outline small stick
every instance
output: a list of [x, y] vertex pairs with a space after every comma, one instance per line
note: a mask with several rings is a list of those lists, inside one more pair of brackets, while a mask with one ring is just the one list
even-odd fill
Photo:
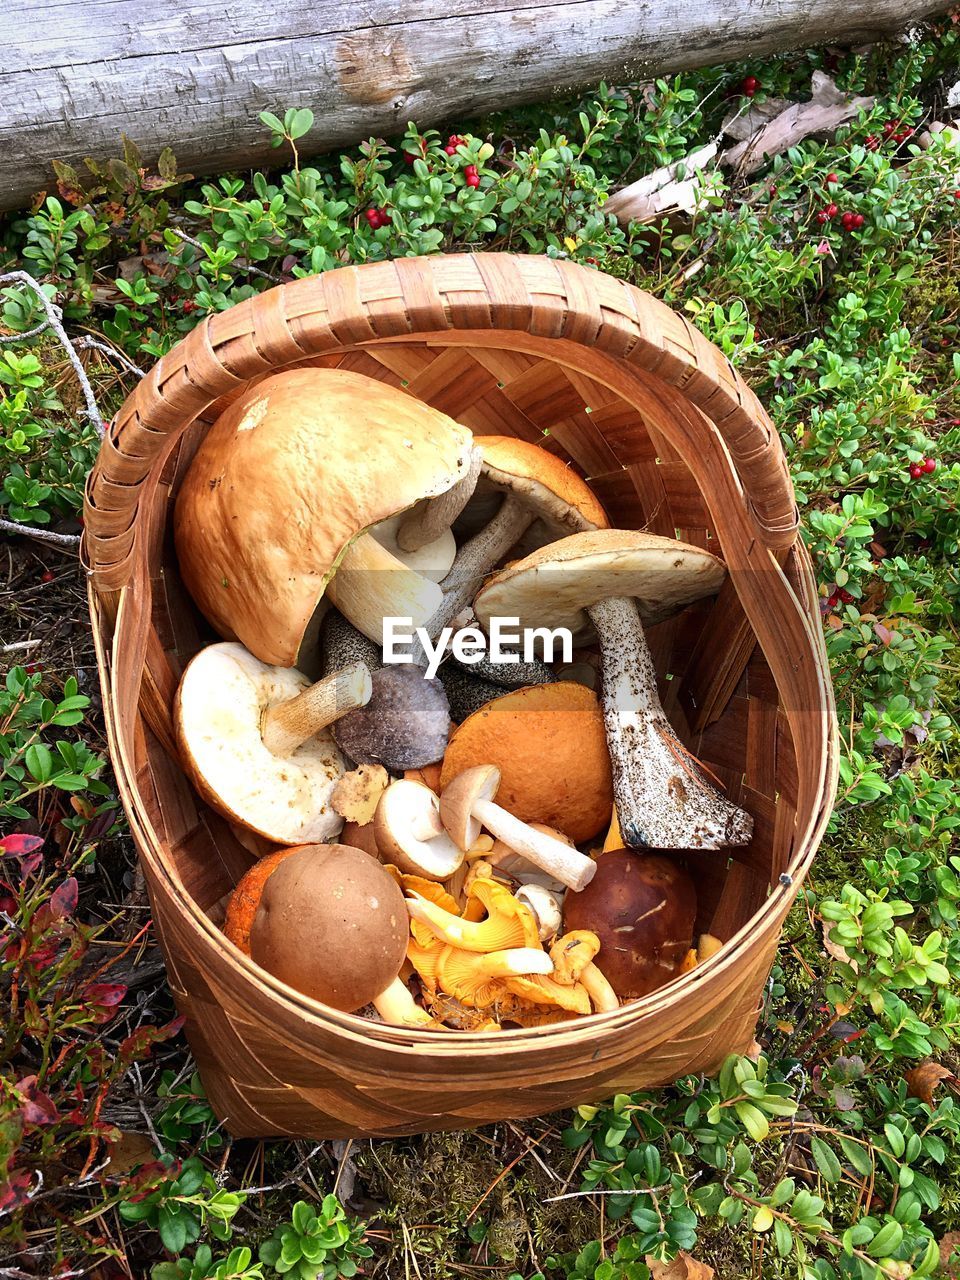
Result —
[[62, 534], [47, 530], [32, 527], [0, 518], [0, 532], [30, 537], [38, 541], [60, 546], [73, 548], [78, 547], [81, 539], [79, 535]]
[[105, 426], [98, 409], [92, 388], [78, 355], [61, 322], [62, 312], [50, 300], [43, 291], [39, 283], [25, 271], [14, 271], [0, 275], [0, 284], [11, 283], [21, 284], [32, 290], [40, 302], [46, 314], [48, 326], [53, 330], [67, 354], [81, 387], [86, 405], [87, 415], [101, 437], [105, 436]]

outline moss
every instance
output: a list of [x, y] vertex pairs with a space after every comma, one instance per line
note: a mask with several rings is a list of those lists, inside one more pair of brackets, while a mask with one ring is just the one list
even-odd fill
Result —
[[[384, 1205], [377, 1215], [374, 1235], [380, 1275], [415, 1274], [414, 1259], [423, 1277], [438, 1280], [465, 1273], [463, 1268], [481, 1267], [483, 1275], [506, 1278], [515, 1268], [528, 1272], [540, 1269], [547, 1254], [577, 1251], [597, 1234], [599, 1213], [589, 1197], [550, 1201], [564, 1190], [575, 1159], [561, 1146], [557, 1129], [537, 1120], [464, 1133], [433, 1133], [419, 1138], [367, 1144], [356, 1155], [357, 1171], [369, 1195]], [[543, 1164], [523, 1149], [532, 1143]], [[576, 1189], [579, 1179], [575, 1173], [569, 1187]]]

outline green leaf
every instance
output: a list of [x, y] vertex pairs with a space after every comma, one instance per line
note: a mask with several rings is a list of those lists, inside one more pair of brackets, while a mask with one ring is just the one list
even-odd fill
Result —
[[27, 749], [24, 755], [24, 763], [32, 778], [41, 783], [47, 782], [51, 776], [53, 769], [53, 760], [52, 753], [44, 743], [35, 743]]
[[259, 120], [275, 133], [283, 134], [284, 130], [283, 122], [274, 114], [268, 111], [264, 111], [259, 114]]
[[834, 1184], [840, 1181], [842, 1173], [842, 1168], [837, 1157], [831, 1148], [821, 1139], [814, 1135], [811, 1139], [811, 1152], [818, 1169], [827, 1183]]
[[873, 1170], [873, 1162], [869, 1150], [859, 1143], [845, 1137], [840, 1137], [839, 1143], [845, 1157], [856, 1171], [864, 1177], [869, 1177]]
[[769, 1125], [767, 1119], [759, 1108], [747, 1102], [737, 1102], [734, 1107], [738, 1117], [750, 1136], [756, 1141], [763, 1141], [769, 1134]]
[[903, 1228], [900, 1223], [892, 1219], [873, 1237], [867, 1248], [867, 1252], [874, 1257], [883, 1257], [892, 1253], [901, 1246], [903, 1238]]
[[158, 1231], [164, 1246], [170, 1253], [180, 1253], [186, 1244], [188, 1235], [186, 1215], [179, 1211], [178, 1207], [164, 1204], [160, 1207], [158, 1215]]
[[303, 136], [313, 127], [314, 117], [313, 111], [303, 108], [296, 111], [293, 116], [290, 127], [290, 136], [295, 140]]

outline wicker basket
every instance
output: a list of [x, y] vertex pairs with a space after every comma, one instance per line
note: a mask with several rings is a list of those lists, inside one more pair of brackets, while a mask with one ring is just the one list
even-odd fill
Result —
[[[212, 1105], [234, 1136], [301, 1135], [315, 1137], [404, 1134], [526, 1116], [711, 1069], [750, 1043], [781, 926], [823, 831], [835, 790], [836, 727], [810, 562], [797, 537], [797, 510], [779, 441], [764, 410], [724, 357], [681, 317], [648, 295], [603, 274], [545, 258], [489, 254], [406, 259], [337, 271], [283, 285], [208, 319], [156, 365], [116, 415], [89, 482], [85, 526], [92, 612], [114, 767], [147, 880], [169, 978]], [[229, 944], [218, 929], [225, 897], [256, 855], [192, 791], [180, 770], [171, 737], [170, 706], [180, 670], [210, 634], [181, 587], [169, 532], [171, 500], [201, 436], [231, 399], [252, 381], [294, 364], [343, 367], [389, 382], [467, 424], [477, 434], [513, 434], [549, 448], [585, 474], [615, 524], [681, 538], [720, 552], [731, 572], [718, 598], [650, 631], [668, 711], [683, 739], [755, 818], [755, 839], [746, 850], [696, 857], [701, 929], [725, 941], [718, 954], [661, 990], [614, 1012], [539, 1029], [445, 1035], [387, 1026], [327, 1009], [274, 980]]]

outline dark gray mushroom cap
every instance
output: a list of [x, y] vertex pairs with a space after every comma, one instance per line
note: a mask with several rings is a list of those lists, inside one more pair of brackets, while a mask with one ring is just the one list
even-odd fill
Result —
[[447, 745], [451, 716], [446, 692], [438, 680], [427, 679], [422, 669], [412, 664], [400, 664], [383, 667], [372, 675], [373, 692], [369, 702], [336, 722], [333, 734], [342, 751], [357, 763], [381, 763], [392, 773], [399, 773], [435, 762], [442, 758]]

